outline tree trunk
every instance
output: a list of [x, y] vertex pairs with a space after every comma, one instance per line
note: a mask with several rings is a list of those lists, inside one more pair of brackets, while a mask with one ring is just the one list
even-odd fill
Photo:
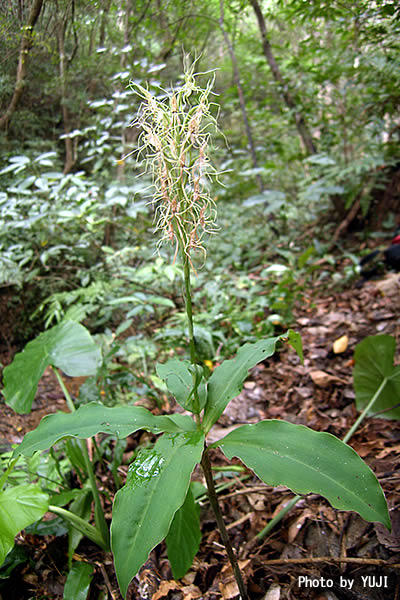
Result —
[[111, 0], [105, 0], [105, 1], [103, 5], [101, 15], [99, 33], [99, 47], [103, 47], [105, 42], [106, 32], [106, 26], [109, 13], [111, 4]]
[[17, 72], [16, 81], [13, 95], [9, 105], [5, 113], [0, 119], [0, 129], [7, 129], [12, 116], [15, 111], [23, 93], [27, 71], [27, 61], [29, 52], [33, 44], [33, 30], [41, 11], [43, 3], [43, 0], [33, 0], [27, 23], [23, 28], [23, 32], [21, 42]]
[[309, 131], [304, 117], [297, 109], [297, 102], [290, 92], [272, 52], [271, 46], [268, 38], [265, 20], [260, 7], [258, 0], [249, 0], [255, 12], [261, 35], [264, 54], [269, 65], [274, 80], [280, 85], [282, 95], [287, 107], [293, 112], [297, 129], [302, 142], [307, 153], [311, 155], [316, 153], [316, 149], [311, 135]]
[[65, 45], [65, 34], [66, 24], [64, 19], [58, 23], [57, 32], [59, 51], [59, 72], [60, 80], [61, 102], [61, 107], [65, 137], [65, 149], [64, 174], [69, 173], [75, 162], [72, 139], [69, 136], [71, 130], [68, 106], [68, 102], [66, 92], [66, 68]]
[[[246, 105], [243, 90], [241, 84], [240, 75], [238, 65], [237, 58], [230, 39], [224, 25], [224, 0], [220, 0], [220, 12], [219, 25], [229, 52], [233, 69], [234, 80], [238, 91], [238, 95], [245, 129], [248, 140], [253, 167], [256, 169], [258, 166], [257, 157], [251, 129], [247, 113]], [[261, 193], [263, 190], [263, 184], [259, 172], [256, 176], [257, 183]]]
[[166, 61], [171, 55], [173, 51], [178, 38], [180, 32], [183, 26], [185, 25], [186, 19], [178, 19], [177, 24], [173, 33], [171, 33], [171, 27], [166, 16], [166, 10], [167, 9], [163, 8], [161, 0], [157, 0], [158, 15], [160, 27], [164, 34], [164, 40], [161, 51], [158, 55], [157, 60]]

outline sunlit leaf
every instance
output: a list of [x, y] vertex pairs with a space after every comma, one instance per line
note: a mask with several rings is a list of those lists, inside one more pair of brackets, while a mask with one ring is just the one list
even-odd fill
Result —
[[72, 321], [66, 321], [41, 334], [35, 339], [27, 344], [24, 350], [16, 355], [12, 363], [4, 369], [4, 387], [3, 391], [7, 404], [19, 413], [29, 412], [35, 395], [38, 383], [48, 365], [56, 366], [70, 376], [94, 375], [101, 363], [101, 350], [95, 343], [87, 330], [81, 325]]
[[14, 545], [14, 537], [24, 528], [38, 520], [47, 512], [49, 501], [47, 494], [43, 493], [39, 486], [27, 484], [22, 484], [15, 487], [0, 492], [0, 565], [2, 564], [7, 554]]

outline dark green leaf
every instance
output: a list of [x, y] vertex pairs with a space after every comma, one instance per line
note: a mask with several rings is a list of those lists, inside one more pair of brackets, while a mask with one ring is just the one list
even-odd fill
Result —
[[155, 416], [145, 408], [134, 406], [123, 406], [109, 407], [96, 403], [88, 403], [72, 413], [65, 413], [61, 412], [45, 416], [36, 429], [26, 434], [22, 442], [14, 452], [15, 456], [20, 453], [30, 457], [35, 451], [48, 449], [61, 439], [67, 437], [73, 437], [82, 439], [92, 437], [100, 432], [114, 435], [120, 439], [125, 438], [137, 430], [144, 429], [157, 433], [182, 431], [180, 424], [187, 424], [189, 429], [193, 429], [193, 421], [188, 417], [182, 415], [180, 420], [172, 419], [167, 416]]
[[25, 533], [28, 533], [32, 535], [49, 536], [53, 536], [57, 537], [66, 535], [68, 532], [65, 521], [60, 517], [56, 517], [49, 519], [43, 520], [43, 519], [25, 527], [24, 526]]
[[[69, 505], [69, 510], [86, 521], [90, 521], [92, 500], [92, 494], [90, 489], [80, 489], [80, 495]], [[82, 532], [75, 528], [71, 522], [68, 522], [68, 528], [69, 532], [68, 539], [68, 562], [70, 569], [71, 567], [74, 553], [80, 542], [84, 536]]]
[[[206, 400], [206, 392], [204, 380], [201, 376], [201, 373], [197, 374], [195, 371], [197, 365], [193, 365], [187, 360], [172, 359], [163, 364], [157, 364], [156, 368], [157, 374], [165, 383], [179, 404], [184, 408], [192, 412], [199, 413], [204, 407]], [[194, 399], [195, 390], [197, 391], [199, 403], [198, 407], [195, 406]]]
[[0, 579], [8, 579], [13, 571], [19, 564], [26, 563], [29, 561], [29, 557], [24, 547], [19, 545], [15, 545], [12, 549], [7, 555], [5, 560], [0, 570]]
[[199, 506], [195, 503], [191, 487], [190, 486], [184, 503], [176, 512], [170, 527], [166, 540], [168, 555], [173, 575], [175, 579], [179, 579], [184, 576], [191, 566], [199, 548], [201, 537]]
[[381, 488], [374, 474], [353, 449], [329, 433], [316, 432], [302, 425], [295, 425], [281, 420], [268, 420], [252, 425], [245, 425], [236, 429], [214, 445], [220, 447], [228, 458], [238, 457], [264, 481], [272, 486], [285, 485], [298, 494], [316, 493], [325, 497], [336, 509], [357, 511], [366, 521], [379, 521], [390, 530], [390, 521], [386, 501]]
[[146, 560], [149, 553], [156, 545], [164, 539], [168, 532], [175, 513], [182, 505], [186, 497], [192, 471], [201, 458], [205, 436], [198, 431], [165, 435], [160, 438], [152, 449], [142, 450], [135, 461], [130, 467], [125, 486], [117, 492], [114, 502], [111, 532], [111, 541], [116, 572], [122, 594], [125, 597], [129, 583]]

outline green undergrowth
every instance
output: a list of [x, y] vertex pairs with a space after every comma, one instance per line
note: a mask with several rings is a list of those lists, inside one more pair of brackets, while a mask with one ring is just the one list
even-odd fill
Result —
[[[132, 179], [130, 184], [104, 181], [100, 184], [83, 172], [63, 176], [55, 151], [11, 157], [0, 173], [4, 186], [0, 196], [1, 233], [0, 282], [7, 290], [10, 302], [17, 303], [28, 295], [27, 310], [22, 313], [20, 343], [28, 341], [39, 330], [53, 326], [65, 319], [82, 323], [98, 336], [100, 343], [105, 349], [105, 377], [101, 384], [112, 401], [131, 402], [144, 395], [154, 396], [154, 388], [162, 384], [156, 377], [150, 378], [156, 359], [173, 351], [186, 355], [186, 318], [181, 296], [181, 267], [173, 262], [173, 249], [163, 247], [157, 250], [153, 229], [153, 211], [148, 202], [147, 182]], [[295, 308], [304, 304], [304, 296], [313, 281], [324, 281], [335, 263], [335, 258], [324, 256], [325, 246], [312, 238], [304, 244], [297, 242], [298, 229], [292, 229], [286, 213], [271, 195], [268, 207], [255, 201], [236, 202], [224, 189], [224, 194], [216, 200], [219, 212], [219, 229], [218, 242], [211, 236], [208, 243], [206, 262], [192, 273], [193, 300], [198, 308], [194, 323], [198, 357], [210, 368], [223, 359], [232, 355], [243, 342], [253, 342], [292, 326]], [[126, 372], [135, 366], [136, 382]], [[270, 219], [273, 206], [280, 208], [274, 218]]]

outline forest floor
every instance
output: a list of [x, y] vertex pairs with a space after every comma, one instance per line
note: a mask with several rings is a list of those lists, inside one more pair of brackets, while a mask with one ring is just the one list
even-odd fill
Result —
[[[237, 550], [241, 567], [251, 600], [400, 600], [400, 421], [368, 417], [348, 442], [376, 473], [388, 501], [392, 522], [391, 535], [382, 526], [365, 522], [356, 514], [334, 510], [327, 501], [316, 495], [305, 496], [262, 540], [255, 537], [294, 495], [285, 488], [272, 488], [262, 483], [249, 471], [235, 476], [219, 473], [219, 481], [232, 483], [219, 497], [233, 545]], [[274, 418], [282, 419], [343, 437], [357, 418], [352, 381], [354, 347], [367, 336], [386, 333], [395, 337], [398, 349], [400, 341], [400, 276], [388, 274], [384, 279], [328, 295], [317, 287], [306, 291], [304, 306], [296, 308], [294, 329], [302, 334], [305, 360], [303, 366], [294, 351], [285, 347], [278, 356], [254, 368], [239, 397], [232, 401], [212, 432], [217, 439], [239, 424]], [[232, 600], [238, 597], [238, 591], [208, 503], [204, 500], [202, 507], [203, 540], [192, 567], [182, 580], [173, 581], [164, 543], [152, 551], [147, 562], [128, 588], [128, 599], [168, 600]], [[0, 600], [43, 599], [61, 600], [67, 566], [67, 536], [58, 538], [23, 533], [17, 537], [17, 545], [23, 545], [30, 559], [17, 567], [9, 579], [0, 580]], [[0, 404], [0, 446], [20, 442], [25, 432], [35, 427], [44, 414], [65, 409], [64, 401], [50, 372], [46, 372], [40, 383], [32, 414], [17, 415], [3, 403]], [[107, 598], [120, 599], [110, 555], [106, 555], [90, 542], [82, 541], [74, 558], [91, 562], [96, 568], [90, 599]], [[333, 353], [332, 343], [343, 335], [348, 337], [348, 347], [338, 354]], [[222, 453], [215, 450], [212, 456], [215, 465], [229, 466]], [[139, 438], [132, 435], [128, 448], [134, 447]], [[194, 477], [202, 481], [201, 473], [196, 471]], [[6, 351], [0, 358], [7, 363]]]

